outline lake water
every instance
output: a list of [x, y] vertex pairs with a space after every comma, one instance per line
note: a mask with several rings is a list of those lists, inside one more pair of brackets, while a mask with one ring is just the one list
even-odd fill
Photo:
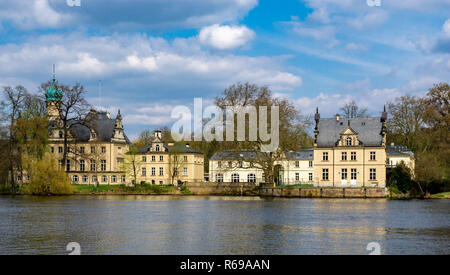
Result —
[[450, 200], [429, 200], [397, 201], [382, 199], [265, 199], [256, 197], [148, 196], [82, 196], [60, 197], [0, 197], [0, 254], [67, 254], [66, 245], [70, 242], [79, 242], [82, 254], [368, 254], [367, 244], [374, 241], [380, 244], [382, 254], [450, 254]]

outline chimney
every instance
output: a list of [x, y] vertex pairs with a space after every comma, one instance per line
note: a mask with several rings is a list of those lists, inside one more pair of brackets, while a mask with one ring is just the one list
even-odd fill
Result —
[[335, 118], [336, 116], [336, 121], [340, 121], [340, 116], [341, 115], [337, 114], [336, 114]]
[[155, 130], [154, 132], [154, 136], [160, 139], [162, 138], [162, 132], [159, 130]]
[[190, 148], [190, 144], [188, 143], [187, 142], [185, 146], [188, 148]]
[[391, 146], [395, 146], [395, 142], [394, 144], [392, 141]]

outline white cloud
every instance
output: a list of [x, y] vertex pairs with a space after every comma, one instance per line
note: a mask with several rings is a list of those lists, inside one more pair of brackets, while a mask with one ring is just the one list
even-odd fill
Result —
[[202, 28], [199, 34], [199, 39], [202, 44], [207, 45], [220, 50], [230, 50], [244, 45], [255, 37], [255, 33], [251, 30], [245, 26], [234, 26], [220, 25], [216, 24], [214, 25]]
[[450, 19], [447, 19], [442, 28], [444, 36], [449, 37], [450, 39]]
[[354, 51], [367, 51], [368, 49], [368, 47], [364, 45], [356, 43], [350, 42], [352, 43], [347, 43], [345, 47], [347, 50]]

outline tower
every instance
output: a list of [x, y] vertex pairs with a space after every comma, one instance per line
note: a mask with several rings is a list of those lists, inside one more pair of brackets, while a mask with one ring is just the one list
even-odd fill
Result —
[[118, 112], [118, 113], [115, 119], [114, 129], [113, 134], [112, 140], [116, 142], [125, 142], [124, 129], [123, 130], [122, 117], [119, 109]]
[[51, 122], [59, 119], [61, 105], [61, 101], [63, 94], [61, 90], [57, 87], [55, 75], [55, 66], [53, 63], [53, 78], [51, 86], [48, 88], [45, 94], [46, 102], [46, 114]]

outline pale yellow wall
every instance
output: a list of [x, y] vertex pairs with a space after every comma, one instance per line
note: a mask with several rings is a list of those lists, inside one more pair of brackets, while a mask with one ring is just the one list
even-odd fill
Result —
[[[386, 179], [386, 153], [384, 147], [346, 147], [324, 148], [315, 148], [314, 149], [314, 182], [321, 186], [342, 186], [341, 175], [342, 168], [347, 168], [347, 182], [346, 186], [351, 186], [351, 169], [357, 169], [357, 173], [356, 186], [361, 187], [359, 186], [373, 187], [371, 186], [385, 187]], [[329, 181], [322, 180], [322, 170], [327, 168], [329, 169]], [[376, 169], [376, 180], [370, 180], [370, 168]], [[341, 152], [347, 152], [347, 161], [342, 160]], [[375, 152], [376, 156], [376, 160], [370, 160], [370, 152]], [[323, 161], [323, 152], [328, 152], [328, 161]], [[351, 152], [356, 152], [356, 161], [351, 161]]]

